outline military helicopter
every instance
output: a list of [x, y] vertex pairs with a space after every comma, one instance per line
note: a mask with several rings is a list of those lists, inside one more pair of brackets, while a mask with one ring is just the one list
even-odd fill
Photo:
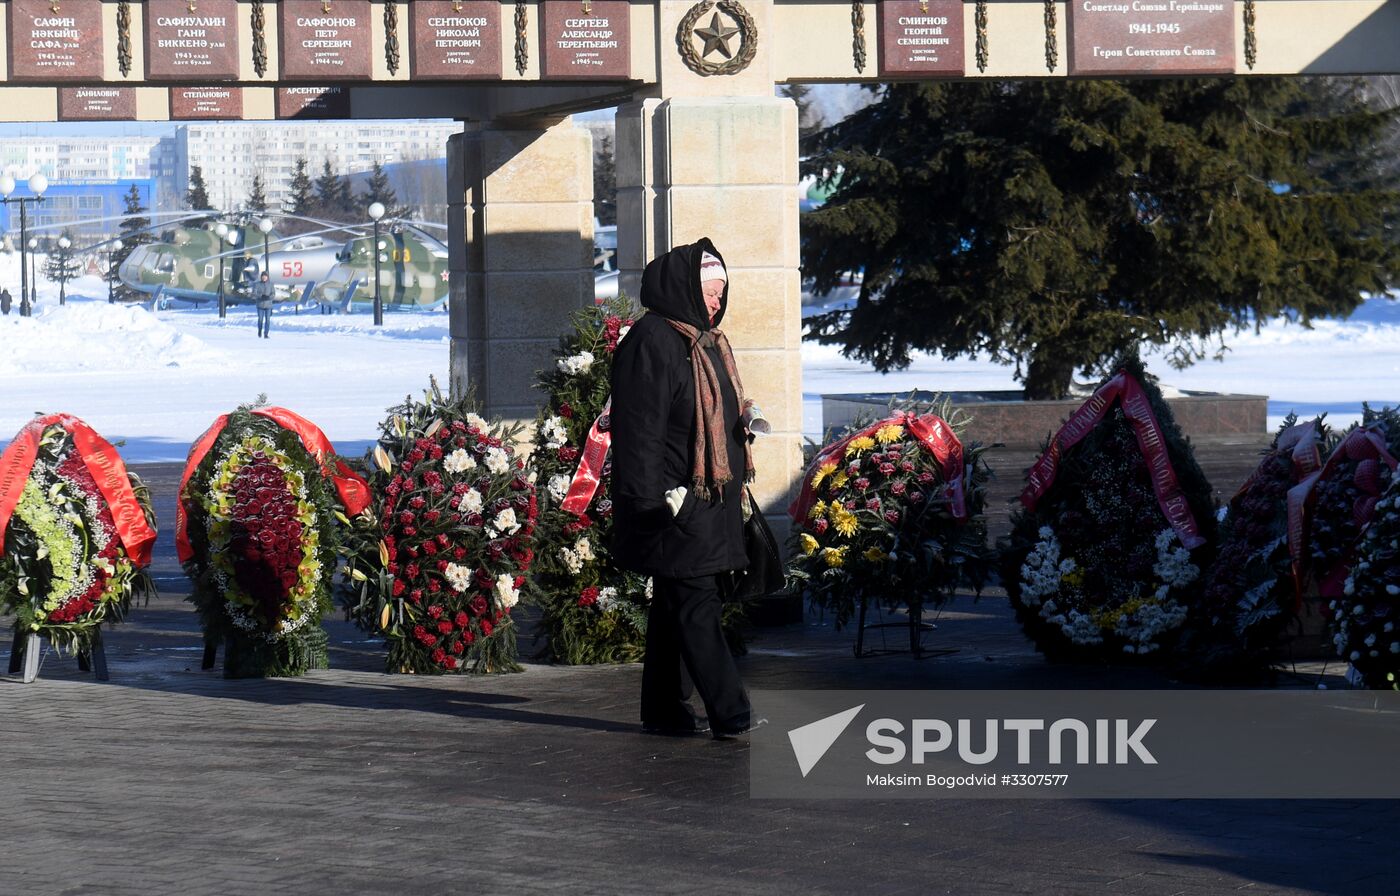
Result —
[[[449, 292], [448, 249], [442, 241], [426, 233], [423, 228], [442, 226], [423, 222], [400, 221], [381, 226], [379, 272], [381, 302], [385, 310], [426, 311], [439, 309], [447, 302]], [[336, 252], [334, 268], [308, 291], [308, 299], [324, 306], [347, 312], [373, 307], [375, 289], [374, 234], [352, 237]]]

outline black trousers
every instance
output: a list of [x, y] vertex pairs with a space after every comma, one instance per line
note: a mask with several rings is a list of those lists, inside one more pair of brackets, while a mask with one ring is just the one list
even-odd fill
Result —
[[711, 727], [718, 731], [746, 729], [750, 721], [750, 703], [721, 628], [721, 602], [717, 576], [705, 576], [696, 578], [674, 579], [655, 577], [653, 584], [653, 597], [649, 612], [642, 685], [641, 720], [647, 726], [686, 728], [695, 725], [696, 717], [688, 702], [694, 688], [703, 700]]

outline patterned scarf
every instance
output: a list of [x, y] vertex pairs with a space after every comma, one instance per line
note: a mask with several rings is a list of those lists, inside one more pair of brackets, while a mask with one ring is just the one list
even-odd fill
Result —
[[[696, 428], [692, 474], [692, 484], [699, 498], [709, 501], [714, 492], [722, 493], [723, 487], [733, 479], [729, 466], [722, 392], [718, 376], [706, 349], [712, 345], [717, 349], [727, 374], [734, 387], [741, 411], [744, 405], [744, 391], [727, 337], [718, 328], [702, 331], [693, 326], [667, 318], [667, 324], [687, 338], [695, 388]], [[751, 450], [746, 441], [744, 482], [753, 482], [754, 470]]]

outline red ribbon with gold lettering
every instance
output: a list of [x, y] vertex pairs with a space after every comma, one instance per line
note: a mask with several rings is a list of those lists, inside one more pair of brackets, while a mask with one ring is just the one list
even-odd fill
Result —
[[1021, 496], [1022, 504], [1031, 511], [1055, 482], [1062, 453], [1077, 444], [1101, 422], [1115, 401], [1119, 402], [1135, 433], [1139, 447], [1147, 463], [1160, 509], [1186, 549], [1194, 549], [1205, 543], [1186, 499], [1180, 488], [1167, 451], [1161, 427], [1152, 410], [1149, 397], [1140, 382], [1125, 371], [1121, 371], [1101, 386], [1065, 423], [1052, 439], [1048, 448], [1036, 461], [1027, 473], [1028, 483]]
[[600, 485], [603, 467], [610, 447], [611, 437], [609, 417], [611, 401], [610, 396], [601, 413], [592, 425], [582, 452], [580, 463], [572, 479], [567, 493], [561, 504], [562, 509], [577, 516], [583, 515]]
[[94, 480], [112, 515], [117, 535], [131, 561], [140, 568], [149, 565], [156, 534], [148, 522], [128, 477], [124, 463], [114, 447], [79, 418], [64, 413], [37, 417], [22, 429], [0, 457], [0, 544], [2, 546], [7, 528], [38, 454], [38, 447], [44, 431], [51, 426], [60, 426], [73, 437], [75, 450]]
[[[370, 492], [367, 482], [336, 457], [333, 445], [316, 425], [300, 415], [281, 407], [254, 408], [253, 413], [272, 420], [282, 427], [296, 434], [304, 446], [322, 468], [323, 474], [331, 480], [348, 515], [357, 515], [370, 504]], [[227, 414], [220, 416], [192, 445], [182, 477], [177, 505], [176, 530], [177, 556], [183, 564], [193, 557], [193, 550], [188, 538], [187, 519], [184, 504], [184, 493], [189, 480], [228, 423]]]
[[964, 481], [965, 463], [963, 446], [946, 422], [934, 414], [916, 416], [908, 411], [871, 424], [822, 449], [813, 460], [803, 478], [803, 484], [797, 497], [787, 509], [790, 517], [801, 525], [817, 497], [812, 481], [814, 476], [821, 467], [835, 458], [843, 459], [846, 448], [854, 439], [871, 436], [884, 426], [892, 425], [903, 426], [931, 453], [938, 464], [944, 480], [945, 493], [955, 520], [964, 521], [968, 518]]
[[[1316, 500], [1316, 489], [1319, 482], [1327, 477], [1341, 460], [1348, 458], [1353, 451], [1361, 455], [1360, 459], [1375, 459], [1384, 463], [1394, 472], [1397, 468], [1397, 460], [1389, 454], [1384, 437], [1372, 426], [1354, 429], [1334, 450], [1323, 467], [1305, 478], [1287, 493], [1288, 539], [1298, 604], [1301, 609], [1306, 576], [1308, 572], [1305, 551], [1310, 540], [1311, 516]], [[1339, 597], [1350, 564], [1343, 561], [1323, 573], [1319, 583], [1319, 594], [1326, 597]], [[1359, 522], [1364, 530], [1370, 519]]]

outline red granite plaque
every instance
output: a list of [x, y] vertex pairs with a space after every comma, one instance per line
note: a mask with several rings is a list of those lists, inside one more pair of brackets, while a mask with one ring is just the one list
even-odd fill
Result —
[[326, 4], [319, 0], [281, 0], [280, 6], [280, 42], [281, 76], [284, 80], [363, 80], [371, 77], [373, 52], [371, 45], [371, 4], [366, 0], [332, 0]]
[[276, 110], [278, 119], [337, 119], [348, 118], [350, 114], [350, 100], [348, 88], [339, 86], [326, 87], [282, 87], [276, 89]]
[[456, 3], [437, 0], [418, 0], [409, 6], [410, 31], [412, 35], [411, 76], [416, 79], [458, 79], [499, 78], [501, 74], [501, 7], [498, 0], [460, 0]]
[[62, 121], [127, 121], [136, 119], [136, 90], [130, 87], [87, 86], [60, 88], [58, 94], [58, 118]]
[[1165, 75], [1233, 73], [1235, 10], [1231, 0], [1071, 0], [1068, 7], [1069, 75], [1122, 75], [1155, 74]]
[[193, 4], [185, 0], [147, 0], [145, 7], [145, 61], [147, 78], [153, 80], [236, 80], [239, 75], [239, 44], [236, 0], [201, 0]]
[[909, 74], [962, 76], [965, 72], [963, 0], [930, 0], [926, 4], [913, 0], [886, 0], [878, 4], [880, 74], [895, 76]]
[[170, 116], [172, 120], [218, 121], [223, 120], [240, 120], [243, 116], [243, 88], [228, 86], [203, 86], [199, 87], [170, 87]]
[[541, 4], [541, 65], [543, 76], [550, 79], [626, 79], [630, 77], [629, 3], [624, 0], [599, 0], [585, 3], [572, 0], [545, 0]]
[[10, 80], [31, 82], [80, 81], [98, 81], [104, 77], [103, 54], [102, 3], [93, 1], [52, 3], [48, 0], [10, 0], [8, 12], [8, 71]]

